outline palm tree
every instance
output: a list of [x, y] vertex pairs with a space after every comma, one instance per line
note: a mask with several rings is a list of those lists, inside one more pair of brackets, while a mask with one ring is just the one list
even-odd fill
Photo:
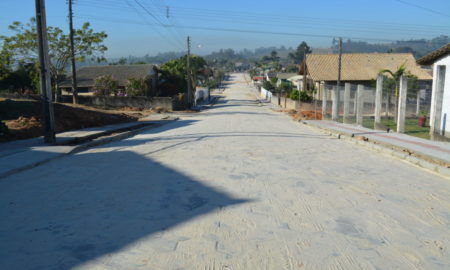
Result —
[[[406, 70], [406, 63], [404, 63], [398, 67], [396, 71], [392, 71], [388, 69], [384, 69], [379, 72], [379, 74], [384, 74], [386, 73], [390, 75], [394, 79], [395, 83], [395, 92], [394, 94], [395, 96], [394, 121], [396, 121], [397, 115], [398, 100], [399, 88], [400, 78], [407, 73]], [[389, 93], [388, 97], [387, 112], [389, 112], [389, 109], [391, 101], [391, 96]]]

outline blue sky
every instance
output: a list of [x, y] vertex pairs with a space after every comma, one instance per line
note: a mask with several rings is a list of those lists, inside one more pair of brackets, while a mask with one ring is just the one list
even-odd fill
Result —
[[[86, 21], [91, 22], [92, 28], [97, 31], [105, 31], [109, 36], [105, 43], [109, 47], [106, 57], [116, 57], [132, 55], [139, 56], [147, 54], [153, 55], [159, 52], [184, 50], [186, 36], [191, 35], [194, 53], [203, 54], [223, 48], [232, 48], [237, 50], [245, 48], [251, 49], [263, 46], [297, 46], [302, 40], [314, 47], [328, 47], [333, 37], [351, 37], [373, 42], [379, 41], [416, 38], [431, 38], [442, 34], [450, 36], [450, 0], [317, 0], [313, 1], [281, 0], [277, 1], [269, 0], [250, 1], [240, 0], [215, 1], [197, 0], [74, 0], [75, 27]], [[0, 0], [0, 35], [11, 35], [7, 27], [12, 21], [27, 21], [35, 13], [33, 0]], [[65, 0], [46, 0], [48, 25], [57, 26], [67, 31], [67, 6]], [[166, 11], [169, 6], [169, 19]]]

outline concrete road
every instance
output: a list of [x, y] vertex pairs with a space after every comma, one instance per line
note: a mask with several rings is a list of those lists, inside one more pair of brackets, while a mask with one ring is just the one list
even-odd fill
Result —
[[290, 120], [283, 114], [272, 112], [268, 106], [259, 104], [251, 87], [246, 84], [242, 74], [233, 74], [234, 81], [224, 93], [224, 98], [213, 108], [131, 138], [60, 159], [4, 179], [0, 183], [0, 269], [450, 269], [450, 181], [390, 157], [367, 150], [351, 143], [325, 136]]

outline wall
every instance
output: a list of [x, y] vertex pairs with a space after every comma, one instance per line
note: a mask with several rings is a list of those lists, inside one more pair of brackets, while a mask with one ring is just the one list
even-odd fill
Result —
[[208, 88], [204, 87], [197, 87], [195, 93], [195, 104], [197, 104], [197, 102], [206, 99], [208, 99], [209, 93], [209, 92]]
[[[445, 132], [445, 136], [450, 137], [450, 54], [441, 59], [434, 64], [433, 69], [433, 90], [432, 95], [436, 94], [435, 93], [437, 73], [437, 65], [445, 65], [446, 67], [444, 86], [443, 100], [442, 109], [441, 124], [438, 130], [442, 130], [444, 115], [445, 113], [446, 115]], [[431, 110], [433, 115], [434, 104], [432, 104]]]
[[271, 101], [272, 97], [272, 93], [271, 92], [267, 90], [262, 87], [261, 88], [260, 93], [260, 97], [268, 101]]
[[[173, 103], [171, 97], [127, 97], [87, 96], [79, 96], [79, 103], [84, 105], [93, 106], [123, 107], [130, 107], [142, 109], [150, 109], [160, 107], [170, 111], [174, 109]], [[64, 96], [63, 101], [66, 102], [71, 102], [73, 97], [69, 96]]]

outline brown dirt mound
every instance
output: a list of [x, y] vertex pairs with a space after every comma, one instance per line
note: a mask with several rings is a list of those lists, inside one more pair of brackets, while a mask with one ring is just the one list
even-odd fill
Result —
[[[42, 127], [41, 103], [37, 101], [21, 100], [0, 100], [0, 119], [7, 128], [3, 127], [0, 133], [0, 141], [6, 141], [43, 136]], [[55, 128], [57, 133], [67, 131], [99, 126], [137, 121], [139, 117], [123, 113], [112, 112], [108, 112], [78, 105], [70, 105], [54, 103], [55, 121]]]
[[301, 111], [291, 110], [287, 113], [295, 120], [322, 120], [322, 115], [321, 111], [315, 111], [311, 110], [307, 111]]

